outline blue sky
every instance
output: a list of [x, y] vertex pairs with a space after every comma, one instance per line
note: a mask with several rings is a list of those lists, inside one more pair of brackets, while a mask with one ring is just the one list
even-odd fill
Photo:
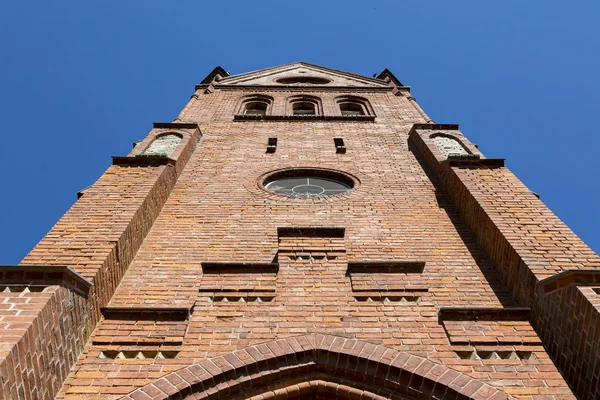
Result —
[[600, 252], [598, 154], [600, 134], [594, 118], [600, 113], [600, 1], [375, 1], [265, 1], [260, 2], [140, 1], [5, 1], [0, 3], [0, 112], [4, 149], [0, 225], [0, 264], [17, 264], [76, 200], [76, 192], [94, 182], [110, 165], [112, 155], [126, 155], [133, 142], [145, 137], [154, 121], [172, 121], [193, 93], [193, 88], [218, 64], [235, 74], [301, 60], [370, 76], [388, 67], [405, 85], [410, 85], [419, 104], [437, 123], [458, 123], [464, 133], [489, 157], [507, 158], [507, 166], [595, 251]]

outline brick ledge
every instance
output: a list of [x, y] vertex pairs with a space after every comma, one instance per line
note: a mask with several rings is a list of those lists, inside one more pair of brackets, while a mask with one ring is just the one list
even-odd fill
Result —
[[439, 311], [439, 321], [444, 321], [453, 320], [458, 321], [463, 320], [504, 321], [528, 321], [529, 319], [530, 308], [523, 307], [507, 308], [495, 308], [445, 307], [441, 307]]
[[195, 123], [181, 122], [154, 122], [153, 124], [153, 128], [158, 129], [199, 129], [199, 124]]
[[123, 166], [153, 166], [172, 165], [176, 165], [176, 160], [172, 159], [168, 157], [152, 157], [140, 155], [134, 157], [126, 156], [112, 156], [112, 165]]
[[307, 121], [325, 121], [358, 122], [374, 122], [376, 117], [371, 115], [355, 116], [320, 115], [243, 115], [239, 114], [234, 116], [234, 121]]
[[345, 234], [345, 227], [277, 227], [278, 237], [311, 237], [344, 238]]
[[567, 270], [541, 280], [536, 283], [536, 292], [540, 291], [544, 294], [575, 284], [596, 284], [600, 285], [600, 270]]
[[191, 312], [190, 307], [102, 307], [101, 311], [105, 319], [124, 320], [150, 320], [173, 321], [182, 321], [187, 320]]
[[448, 159], [441, 162], [447, 164], [451, 167], [462, 167], [477, 168], [482, 167], [497, 168], [505, 166], [505, 159], [503, 158], [494, 159], [466, 158], [462, 158], [458, 159]]
[[[49, 286], [54, 285], [64, 286], [77, 291], [86, 297], [89, 290], [94, 284], [74, 270], [67, 266], [14, 265], [0, 265], [0, 283], [8, 284], [23, 285], [41, 283]], [[68, 282], [74, 285], [64, 285]]]
[[422, 261], [357, 261], [355, 262], [348, 262], [348, 273], [352, 274], [355, 273], [422, 273], [426, 263]]
[[245, 273], [277, 273], [279, 269], [279, 263], [267, 263], [245, 262], [202, 262], [201, 265], [203, 273]]
[[412, 128], [411, 127], [411, 131], [416, 130], [458, 130], [460, 125], [456, 124], [443, 124], [427, 123], [425, 124], [414, 124]]

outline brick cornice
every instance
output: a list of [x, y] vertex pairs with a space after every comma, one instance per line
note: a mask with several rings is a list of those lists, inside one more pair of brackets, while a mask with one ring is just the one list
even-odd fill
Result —
[[184, 321], [190, 316], [191, 308], [187, 307], [102, 307], [101, 311], [105, 319], [126, 320], [150, 320], [173, 321]]
[[529, 318], [530, 308], [523, 307], [509, 308], [493, 308], [461, 307], [441, 307], [439, 311], [439, 321], [447, 321], [449, 320], [458, 321], [466, 320], [471, 321], [481, 320], [484, 321], [527, 321]]
[[600, 270], [567, 270], [541, 280], [536, 283], [536, 292], [539, 294], [546, 294], [571, 285], [600, 285]]
[[411, 129], [410, 133], [417, 130], [458, 130], [460, 125], [456, 124], [440, 124], [430, 123], [432, 124], [426, 123], [428, 124], [414, 124], [412, 128]]
[[182, 129], [198, 129], [199, 131], [199, 124], [195, 123], [183, 122], [154, 122], [153, 124], [153, 128], [158, 129], [175, 129], [173, 130]]
[[491, 168], [499, 168], [505, 166], [505, 158], [491, 159], [488, 158], [484, 159], [472, 157], [465, 157], [461, 158], [449, 158], [441, 163], [446, 164], [452, 167], [459, 167], [480, 168], [484, 167]]
[[134, 157], [126, 156], [112, 156], [112, 164], [118, 166], [153, 166], [172, 165], [176, 165], [176, 160], [172, 159], [168, 157], [160, 156], [151, 156], [139, 155]]
[[234, 121], [263, 121], [267, 122], [272, 121], [326, 121], [349, 122], [375, 122], [375, 116], [369, 115], [353, 116], [319, 115], [234, 115]]
[[425, 266], [425, 262], [419, 261], [358, 261], [356, 262], [348, 262], [348, 273], [352, 274], [353, 273], [422, 273]]
[[201, 265], [203, 273], [273, 273], [277, 273], [279, 267], [279, 263], [266, 263], [244, 262], [202, 262]]
[[64, 286], [86, 296], [89, 290], [94, 284], [71, 268], [67, 266], [50, 266], [28, 265], [0, 265], [0, 284], [23, 285], [55, 285]]
[[277, 227], [278, 237], [320, 237], [343, 238], [345, 234], [345, 227]]
[[[316, 85], [294, 86], [266, 85], [226, 85], [214, 84], [211, 86], [215, 89], [225, 90], [262, 91], [307, 92], [305, 91], [316, 92], [334, 92], [342, 94], [345, 92], [390, 92], [395, 88], [388, 86], [374, 87], [346, 86], [328, 86]], [[209, 85], [200, 85], [195, 86], [195, 90], [206, 89]]]

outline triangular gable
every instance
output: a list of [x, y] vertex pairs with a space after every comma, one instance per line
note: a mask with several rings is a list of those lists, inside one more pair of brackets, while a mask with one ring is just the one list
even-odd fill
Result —
[[242, 74], [226, 77], [219, 80], [218, 85], [244, 86], [248, 85], [267, 86], [321, 86], [325, 87], [329, 86], [344, 87], [388, 87], [387, 83], [383, 80], [370, 78], [359, 75], [331, 69], [302, 62], [299, 62]]

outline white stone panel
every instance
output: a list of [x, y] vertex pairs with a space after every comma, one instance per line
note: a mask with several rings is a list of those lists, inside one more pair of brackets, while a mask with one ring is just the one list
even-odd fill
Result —
[[162, 136], [155, 140], [142, 154], [148, 156], [163, 156], [167, 157], [171, 155], [174, 151], [181, 140], [179, 136], [171, 134]]
[[443, 155], [447, 157], [451, 154], [465, 155], [469, 154], [458, 140], [449, 137], [443, 136], [436, 136], [432, 138], [433, 142]]

